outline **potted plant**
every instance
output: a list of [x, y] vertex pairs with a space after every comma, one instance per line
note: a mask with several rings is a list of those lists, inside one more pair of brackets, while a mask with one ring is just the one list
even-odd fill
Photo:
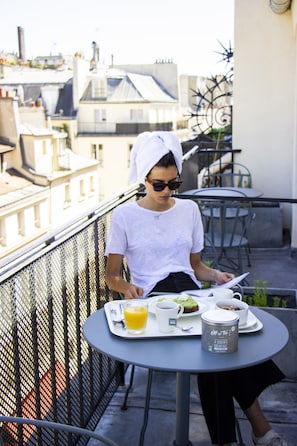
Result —
[[297, 379], [297, 365], [296, 361], [297, 341], [297, 320], [296, 289], [287, 289], [267, 288], [267, 283], [264, 281], [256, 280], [253, 287], [240, 286], [243, 299], [246, 302], [251, 306], [257, 306], [275, 316], [285, 324], [289, 332], [289, 340], [287, 345], [274, 359], [275, 361], [283, 371], [287, 378], [295, 380]]
[[243, 296], [243, 300], [247, 303], [252, 306], [264, 307], [277, 308], [296, 308], [296, 290], [288, 289], [281, 289], [271, 288], [267, 289], [267, 281], [256, 280], [254, 283], [254, 287], [242, 287]]

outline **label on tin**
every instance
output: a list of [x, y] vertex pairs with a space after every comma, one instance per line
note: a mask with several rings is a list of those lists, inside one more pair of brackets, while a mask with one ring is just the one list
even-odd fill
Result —
[[237, 343], [235, 338], [237, 338], [237, 330], [236, 326], [227, 327], [216, 329], [212, 327], [208, 334], [208, 338], [207, 351], [214, 352], [228, 352], [235, 351], [235, 342], [237, 348]]

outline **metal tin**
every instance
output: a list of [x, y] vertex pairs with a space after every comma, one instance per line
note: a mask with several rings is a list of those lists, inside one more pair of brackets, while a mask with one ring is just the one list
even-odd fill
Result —
[[238, 328], [239, 318], [234, 312], [227, 310], [212, 310], [206, 312], [201, 315], [202, 325], [202, 348], [208, 352], [219, 353], [231, 353], [236, 351], [238, 347]]

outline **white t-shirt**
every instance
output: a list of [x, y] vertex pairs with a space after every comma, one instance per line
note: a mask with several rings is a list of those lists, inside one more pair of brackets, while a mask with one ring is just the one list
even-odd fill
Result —
[[145, 296], [161, 280], [167, 277], [170, 273], [183, 272], [188, 274], [199, 287], [200, 283], [196, 278], [190, 263], [190, 253], [202, 252], [204, 235], [200, 212], [197, 205], [192, 200], [175, 198], [175, 205], [168, 210], [160, 212], [146, 209], [138, 205], [137, 201], [120, 205], [113, 212], [111, 224], [105, 254], [120, 254], [126, 257], [130, 272], [132, 281], [135, 285], [143, 287]]

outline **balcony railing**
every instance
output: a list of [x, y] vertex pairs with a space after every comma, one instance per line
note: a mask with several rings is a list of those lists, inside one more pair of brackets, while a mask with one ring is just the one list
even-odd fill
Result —
[[[93, 351], [82, 337], [82, 326], [87, 317], [115, 296], [106, 287], [104, 279], [105, 260], [104, 256], [105, 238], [113, 208], [123, 202], [136, 199], [137, 188], [130, 188], [119, 197], [102, 203], [98, 209], [94, 209], [66, 227], [59, 230], [18, 252], [18, 256], [9, 256], [0, 263], [1, 291], [0, 303], [1, 307], [0, 320], [1, 341], [0, 360], [0, 414], [46, 419], [87, 428], [93, 430], [99, 421], [115, 390], [123, 379], [123, 365]], [[7, 440], [20, 445], [41, 445], [37, 432], [18, 430], [6, 424]], [[72, 444], [67, 435], [54, 433], [58, 436], [54, 443], [49, 439], [47, 444], [56, 444], [60, 446]], [[85, 444], [85, 440], [81, 439], [77, 444]], [[46, 446], [43, 439], [42, 446]]]
[[[80, 122], [78, 126], [78, 134], [109, 134], [113, 135], [115, 134], [136, 135], [142, 132], [149, 131], [169, 131], [173, 130], [173, 122], [154, 123], [150, 123], [146, 122], [142, 123], [137, 122], [131, 123], [100, 122], [99, 123], [89, 122]], [[184, 122], [184, 127], [179, 128], [187, 128], [186, 122]]]

